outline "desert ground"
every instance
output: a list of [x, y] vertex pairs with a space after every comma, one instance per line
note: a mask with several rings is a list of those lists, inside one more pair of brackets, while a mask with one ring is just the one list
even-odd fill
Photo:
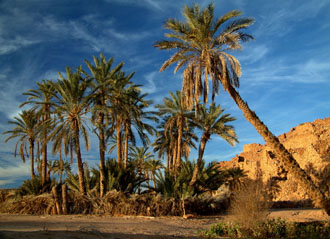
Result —
[[[199, 232], [203, 229], [209, 229], [211, 225], [224, 220], [231, 220], [231, 215], [205, 216], [188, 219], [184, 219], [181, 217], [144, 217], [122, 216], [115, 217], [105, 216], [83, 215], [67, 215], [55, 216], [47, 215], [41, 216], [0, 214], [0, 238], [9, 239], [19, 238], [30, 239], [34, 238], [41, 239], [58, 239], [62, 238], [77, 239], [100, 239], [107, 238], [111, 239], [146, 238], [153, 238], [157, 239], [164, 238], [199, 238]], [[272, 210], [267, 217], [274, 218], [280, 217], [289, 221], [297, 221], [302, 222], [330, 220], [330, 218], [320, 209], [287, 209], [283, 210]]]

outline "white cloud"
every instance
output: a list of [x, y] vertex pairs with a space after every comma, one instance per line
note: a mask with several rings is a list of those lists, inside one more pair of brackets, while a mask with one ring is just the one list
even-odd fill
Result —
[[26, 39], [21, 36], [17, 36], [13, 39], [5, 39], [1, 37], [0, 38], [0, 55], [8, 54], [16, 51], [21, 48], [26, 47], [30, 45], [35, 44], [39, 42], [38, 40], [32, 40]]
[[0, 172], [1, 178], [9, 178], [9, 180], [12, 178], [16, 178], [30, 175], [30, 165], [28, 160], [26, 163], [20, 162], [13, 166], [5, 167], [1, 167], [0, 165]]
[[147, 82], [148, 83], [144, 83], [144, 84], [141, 88], [143, 92], [150, 94], [152, 94], [156, 92], [157, 92], [157, 88], [155, 82], [154, 83], [155, 77], [158, 72], [154, 72], [156, 71], [149, 73], [146, 75], [145, 74], [145, 79]]
[[0, 179], [0, 186], [14, 183], [16, 181], [13, 179], [4, 180]]
[[262, 60], [265, 59], [266, 56], [269, 51], [268, 47], [262, 44], [260, 45], [250, 45], [246, 48], [244, 50], [239, 57], [239, 60], [244, 64], [252, 64]]

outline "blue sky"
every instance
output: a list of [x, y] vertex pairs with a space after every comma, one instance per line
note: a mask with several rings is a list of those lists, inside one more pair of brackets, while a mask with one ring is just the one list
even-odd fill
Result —
[[[114, 57], [116, 63], [125, 62], [124, 71], [128, 73], [135, 71], [134, 82], [144, 85], [143, 89], [155, 103], [161, 103], [164, 96], [168, 96], [168, 92], [181, 89], [182, 80], [181, 73], [173, 74], [173, 68], [159, 72], [162, 63], [170, 56], [170, 52], [160, 51], [152, 47], [156, 40], [164, 39], [165, 30], [161, 27], [168, 18], [182, 19], [181, 12], [185, 4], [199, 3], [204, 7], [209, 1], [139, 0], [100, 0], [96, 1], [60, 0], [55, 1], [41, 0], [1, 0], [0, 6], [0, 132], [11, 129], [7, 122], [19, 113], [19, 106], [25, 99], [23, 92], [36, 86], [36, 82], [45, 79], [54, 80], [58, 78], [57, 72], [63, 72], [66, 66], [75, 67], [84, 64], [83, 60], [92, 61], [92, 56], [98, 56], [102, 51], [107, 58]], [[243, 75], [240, 80], [241, 84], [239, 92], [257, 114], [276, 135], [286, 132], [298, 124], [329, 116], [330, 108], [330, 0], [278, 0], [274, 1], [254, 0], [215, 0], [215, 15], [220, 16], [233, 9], [243, 10], [245, 17], [253, 17], [257, 22], [247, 31], [254, 36], [256, 40], [245, 44], [242, 51], [233, 53], [241, 63]], [[265, 143], [250, 124], [245, 121], [241, 112], [222, 89], [215, 100], [229, 113], [237, 118], [234, 124], [241, 143], [232, 148], [221, 139], [214, 136], [206, 147], [205, 158], [209, 160], [229, 160], [242, 151], [244, 143]], [[29, 176], [29, 163], [23, 164], [20, 159], [13, 156], [15, 140], [4, 143], [5, 136], [0, 134], [0, 188], [15, 187]], [[96, 138], [91, 135], [91, 151], [83, 153], [83, 159], [93, 166], [98, 162]], [[193, 150], [191, 158], [195, 158], [197, 153]]]

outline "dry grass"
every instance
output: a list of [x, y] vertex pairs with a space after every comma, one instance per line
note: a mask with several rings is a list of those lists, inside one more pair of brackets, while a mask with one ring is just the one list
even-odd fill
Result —
[[[84, 214], [107, 215], [164, 216], [183, 216], [183, 206], [181, 200], [173, 198], [166, 198], [159, 194], [144, 194], [140, 195], [136, 194], [128, 195], [114, 190], [107, 193], [103, 198], [92, 196], [85, 196], [72, 192], [68, 194], [68, 214]], [[22, 198], [11, 198], [0, 203], [0, 212], [16, 214], [31, 214], [35, 215], [50, 214], [54, 214], [55, 200], [51, 194], [43, 194], [38, 196], [25, 196]], [[208, 195], [197, 197], [190, 197], [185, 200], [185, 207], [186, 213], [191, 214], [204, 215], [223, 212], [229, 207], [229, 199], [222, 197], [216, 197]]]
[[256, 181], [248, 181], [243, 188], [235, 193], [232, 200], [231, 205], [230, 211], [233, 217], [233, 220], [238, 223], [242, 226], [246, 228], [250, 228], [254, 227], [257, 223], [265, 220], [269, 211], [271, 204], [264, 190], [262, 182]]
[[31, 196], [33, 195], [26, 196], [20, 199], [11, 199], [5, 202], [0, 205], [1, 209], [1, 212], [3, 212], [15, 214], [31, 214], [36, 215], [51, 214], [54, 206], [54, 202], [53, 198], [51, 194], [43, 194], [36, 196]]

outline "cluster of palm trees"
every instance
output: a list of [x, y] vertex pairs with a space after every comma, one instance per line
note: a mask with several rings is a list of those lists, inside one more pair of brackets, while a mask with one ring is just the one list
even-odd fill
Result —
[[238, 10], [231, 11], [218, 18], [214, 17], [214, 4], [210, 4], [204, 9], [202, 9], [196, 4], [190, 7], [186, 5], [183, 12], [185, 20], [169, 19], [164, 26], [170, 32], [165, 34], [168, 39], [157, 42], [154, 46], [162, 50], [172, 50], [175, 52], [163, 65], [160, 70], [162, 71], [176, 63], [175, 73], [183, 67], [182, 103], [190, 109], [194, 106], [198, 108], [199, 100], [203, 95], [203, 101], [207, 103], [210, 90], [209, 81], [212, 81], [212, 101], [219, 90], [221, 85], [241, 110], [245, 118], [255, 127], [257, 131], [264, 139], [267, 145], [271, 148], [277, 159], [279, 159], [285, 168], [294, 175], [298, 183], [304, 187], [313, 201], [320, 206], [330, 215], [330, 201], [299, 165], [292, 155], [280, 142], [277, 137], [273, 135], [267, 127], [249, 107], [236, 90], [239, 86], [239, 78], [241, 75], [241, 69], [239, 61], [229, 53], [234, 50], [239, 50], [242, 48], [241, 43], [253, 39], [253, 36], [243, 31], [254, 23], [254, 18], [241, 18], [242, 12]]
[[[154, 146], [159, 155], [167, 155], [167, 169], [176, 177], [182, 165], [181, 159], [183, 155], [188, 157], [190, 148], [195, 146], [194, 142], [195, 136], [190, 128], [197, 127], [201, 128], [203, 132], [200, 142], [197, 162], [190, 185], [194, 185], [204, 153], [206, 143], [212, 133], [217, 133], [232, 145], [238, 140], [232, 127], [223, 125], [233, 120], [229, 115], [213, 119], [201, 119], [207, 114], [221, 115], [222, 111], [218, 106], [211, 104], [209, 109], [204, 108], [211, 92], [212, 102], [222, 86], [242, 111], [244, 116], [256, 129], [276, 156], [282, 163], [296, 178], [299, 183], [304, 186], [312, 199], [330, 214], [330, 202], [286, 149], [249, 107], [236, 90], [239, 86], [239, 78], [241, 74], [241, 68], [238, 60], [228, 52], [234, 50], [241, 49], [241, 43], [253, 39], [251, 35], [243, 31], [255, 21], [251, 18], [240, 18], [242, 12], [237, 10], [231, 11], [219, 18], [214, 18], [214, 4], [210, 4], [203, 10], [197, 4], [190, 7], [186, 5], [183, 12], [185, 20], [169, 19], [165, 24], [165, 28], [170, 31], [165, 35], [168, 39], [157, 42], [154, 46], [162, 50], [172, 50], [176, 52], [161, 66], [161, 71], [176, 63], [175, 73], [183, 67], [183, 84], [181, 93], [171, 94], [171, 98], [165, 98], [163, 104], [157, 107], [162, 118]], [[42, 111], [42, 117], [36, 120], [46, 124], [54, 125], [54, 129], [50, 134], [49, 129], [36, 129], [45, 140], [42, 145], [42, 152], [46, 155], [46, 143], [50, 137], [54, 140], [55, 152], [60, 152], [64, 144], [65, 153], [75, 151], [77, 156], [81, 192], [85, 193], [83, 182], [83, 174], [79, 140], [82, 133], [88, 147], [87, 132], [84, 125], [88, 112], [92, 112], [92, 118], [100, 144], [100, 167], [101, 175], [104, 164], [104, 154], [106, 147], [106, 136], [116, 131], [117, 162], [120, 167], [123, 163], [123, 158], [127, 163], [128, 155], [128, 141], [134, 139], [131, 130], [132, 126], [136, 127], [143, 139], [147, 139], [144, 134], [145, 130], [153, 131], [150, 125], [143, 124], [142, 118], [149, 119], [149, 112], [145, 112], [148, 103], [135, 84], [130, 81], [132, 74], [126, 75], [121, 70], [122, 64], [110, 70], [112, 61], [107, 62], [102, 55], [100, 60], [94, 57], [95, 67], [86, 62], [93, 76], [90, 76], [81, 69], [74, 72], [67, 68], [67, 78], [62, 77], [57, 83], [46, 82], [55, 93], [51, 94], [56, 102], [50, 103], [45, 96], [42, 104], [33, 101]], [[27, 138], [32, 144], [36, 136], [29, 127]], [[19, 153], [23, 158], [25, 143], [19, 147]], [[49, 119], [49, 113], [56, 115], [56, 123]], [[191, 122], [192, 114], [195, 114], [195, 123]], [[33, 156], [33, 144], [29, 150]], [[210, 92], [209, 80], [212, 84], [212, 91]], [[107, 127], [110, 121], [111, 126], [109, 132]], [[204, 104], [199, 104], [202, 96]], [[15, 124], [20, 125], [17, 117]], [[130, 96], [123, 100], [123, 96]], [[220, 129], [226, 131], [218, 133]], [[12, 136], [15, 137], [15, 129]]]
[[[140, 88], [131, 80], [134, 74], [125, 74], [122, 69], [123, 63], [113, 67], [113, 58], [106, 60], [105, 56], [101, 53], [100, 58], [94, 57], [94, 65], [85, 60], [89, 73], [81, 67], [73, 70], [67, 66], [65, 76], [60, 73], [57, 81], [45, 80], [37, 84], [38, 88], [29, 90], [23, 94], [29, 98], [22, 105], [30, 105], [31, 109], [22, 111], [14, 120], [9, 122], [15, 126], [12, 130], [4, 132], [11, 135], [6, 139], [18, 138], [15, 149], [25, 162], [26, 155], [30, 155], [31, 167], [31, 179], [35, 177], [34, 166], [35, 158], [42, 157], [41, 170], [41, 181], [44, 186], [50, 179], [50, 171], [56, 171], [63, 172], [64, 163], [61, 155], [69, 155], [73, 163], [74, 153], [78, 169], [79, 189], [81, 194], [86, 194], [86, 176], [81, 151], [81, 139], [85, 144], [87, 151], [90, 147], [89, 135], [91, 131], [97, 136], [99, 143], [99, 196], [103, 196], [107, 190], [108, 179], [105, 175], [106, 154], [116, 149], [117, 153], [116, 161], [119, 169], [127, 169], [129, 161], [136, 161], [137, 176], [146, 177], [148, 184], [151, 176], [154, 189], [156, 185], [156, 172], [163, 168], [171, 174], [177, 177], [181, 170], [181, 163], [183, 156], [188, 159], [191, 146], [196, 148], [195, 143], [198, 138], [194, 132], [195, 128], [202, 130], [198, 157], [191, 186], [196, 182], [198, 172], [202, 162], [206, 142], [210, 139], [211, 134], [216, 134], [223, 138], [233, 146], [238, 141], [233, 127], [227, 123], [236, 120], [228, 114], [223, 114], [224, 110], [214, 104], [207, 108], [204, 104], [200, 104], [197, 110], [200, 112], [197, 118], [194, 110], [189, 110], [181, 104], [181, 94], [178, 90], [176, 94], [170, 93], [170, 97], [165, 97], [163, 103], [155, 106], [158, 111], [148, 111], [147, 107], [153, 102], [145, 99], [148, 94], [142, 94]], [[59, 159], [53, 162], [47, 160], [47, 148], [51, 143], [53, 155], [58, 155]], [[167, 168], [163, 167], [161, 158], [166, 155], [167, 161]], [[136, 136], [139, 136], [142, 147], [136, 147]], [[151, 151], [151, 145], [159, 157], [155, 158]], [[149, 137], [155, 135], [155, 141], [151, 143]], [[154, 126], [160, 121], [156, 131]], [[30, 148], [27, 153], [27, 144]], [[53, 170], [51, 166], [58, 168]]]

